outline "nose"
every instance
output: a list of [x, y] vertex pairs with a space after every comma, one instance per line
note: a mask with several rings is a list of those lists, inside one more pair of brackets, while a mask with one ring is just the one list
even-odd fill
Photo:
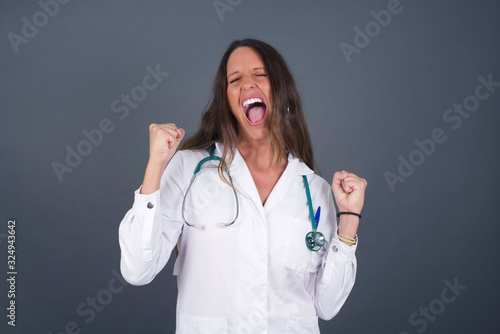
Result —
[[247, 90], [251, 89], [255, 87], [255, 84], [252, 79], [251, 76], [245, 76], [243, 77], [242, 78], [242, 86], [241, 86], [243, 90]]

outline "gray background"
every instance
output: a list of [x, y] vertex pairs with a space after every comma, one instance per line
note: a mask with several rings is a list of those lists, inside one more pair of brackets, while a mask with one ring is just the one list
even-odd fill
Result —
[[[210, 94], [210, 88], [221, 55], [231, 40], [248, 37], [261, 38], [277, 48], [286, 57], [300, 89], [320, 171], [330, 183], [335, 170], [346, 169], [366, 178], [369, 182], [359, 235], [357, 284], [340, 313], [331, 322], [320, 321], [323, 333], [419, 333], [491, 333], [500, 329], [496, 315], [499, 309], [498, 216], [499, 124], [500, 86], [455, 130], [442, 118], [445, 111], [474, 93], [480, 75], [500, 82], [500, 3], [496, 1], [459, 1], [401, 0], [402, 11], [348, 62], [339, 47], [341, 41], [354, 45], [355, 27], [363, 28], [374, 19], [369, 11], [386, 9], [389, 1], [283, 1], [233, 0], [232, 11], [224, 12], [221, 21], [211, 1], [70, 1], [15, 53], [7, 35], [10, 31], [21, 36], [24, 16], [33, 23], [33, 15], [42, 10], [36, 1], [3, 0], [0, 5], [1, 27], [1, 146], [0, 200], [1, 212], [0, 245], [3, 269], [7, 263], [7, 219], [17, 217], [17, 327], [6, 325], [7, 289], [5, 278], [0, 284], [1, 333], [63, 333], [73, 320], [81, 333], [173, 333], [175, 324], [176, 283], [170, 262], [151, 284], [143, 287], [128, 286], [108, 300], [91, 321], [75, 311], [87, 298], [106, 297], [108, 284], [119, 267], [118, 224], [132, 204], [134, 190], [140, 186], [148, 156], [148, 124], [174, 122], [193, 135]], [[74, 149], [84, 138], [81, 131], [95, 129], [103, 118], [110, 118], [114, 128], [71, 173], [65, 173], [60, 183], [51, 165], [55, 161], [65, 163], [67, 144]], [[392, 192], [383, 174], [387, 171], [397, 173], [400, 155], [407, 159], [418, 148], [413, 140], [429, 138], [434, 128], [442, 128], [447, 138]], [[110, 109], [111, 102], [141, 84], [147, 68], [158, 65], [170, 75], [122, 120]], [[455, 279], [466, 287], [454, 301], [439, 309], [443, 281]], [[410, 324], [408, 316], [431, 304], [438, 315], [427, 326]]]

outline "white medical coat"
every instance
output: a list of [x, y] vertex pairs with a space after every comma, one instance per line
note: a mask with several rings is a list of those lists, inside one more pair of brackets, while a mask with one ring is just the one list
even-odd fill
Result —
[[[159, 190], [149, 195], [140, 194], [140, 188], [136, 190], [134, 203], [121, 222], [119, 230], [121, 253], [121, 272], [125, 279], [134, 286], [150, 283], [165, 265], [174, 247], [178, 244], [179, 254], [173, 267], [178, 283], [177, 316], [177, 333], [319, 333], [318, 317], [329, 320], [338, 313], [353, 287], [357, 268], [355, 255], [356, 245], [349, 247], [338, 240], [336, 233], [336, 213], [330, 185], [290, 153], [286, 168], [263, 206], [255, 184], [244, 160], [237, 150], [230, 170], [239, 201], [239, 216], [233, 225], [224, 228], [218, 227], [220, 222], [228, 223], [234, 220], [236, 213], [235, 197], [232, 188], [221, 180], [215, 167], [218, 162], [206, 163], [193, 184], [186, 199], [185, 218], [190, 224], [201, 224], [199, 229], [187, 226], [182, 217], [182, 202], [195, 168], [199, 161], [208, 156], [208, 152], [184, 150], [175, 154], [164, 171]], [[323, 233], [327, 241], [319, 252], [308, 250], [304, 238], [312, 228], [302, 175], [307, 175], [314, 208], [321, 207], [321, 215], [318, 230]], [[222, 144], [216, 144], [215, 155], [222, 156]]]

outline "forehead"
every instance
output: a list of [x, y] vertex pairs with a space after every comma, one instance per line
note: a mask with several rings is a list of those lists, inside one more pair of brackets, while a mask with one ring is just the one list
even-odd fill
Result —
[[245, 47], [240, 47], [234, 50], [230, 56], [227, 63], [227, 72], [230, 73], [234, 72], [246, 67], [253, 68], [259, 68], [264, 67], [262, 60], [258, 54], [255, 50], [249, 47], [243, 46]]

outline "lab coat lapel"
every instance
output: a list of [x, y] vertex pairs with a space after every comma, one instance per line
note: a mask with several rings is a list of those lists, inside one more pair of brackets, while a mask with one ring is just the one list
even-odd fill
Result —
[[295, 157], [288, 153], [288, 163], [286, 168], [270, 194], [264, 206], [264, 209], [266, 213], [270, 211], [278, 204], [284, 200], [287, 196], [291, 196], [304, 189], [302, 175], [314, 173], [309, 168]]
[[[244, 160], [237, 149], [235, 151], [235, 156], [232, 163], [230, 167], [230, 173], [234, 184], [237, 190], [241, 192], [244, 195], [249, 197], [256, 204], [257, 208], [262, 208], [262, 205], [259, 194], [252, 177], [250, 172]], [[221, 157], [223, 150], [223, 143], [216, 143], [216, 150], [215, 154]]]
[[[250, 197], [255, 204], [257, 208], [264, 208], [264, 212], [268, 212], [286, 197], [304, 189], [302, 175], [306, 175], [315, 173], [310, 168], [290, 153], [288, 155], [288, 164], [285, 170], [271, 192], [263, 207], [257, 188], [246, 163], [238, 150], [235, 150], [235, 156], [230, 168], [230, 173], [237, 190]], [[216, 143], [216, 149], [215, 154], [221, 157], [223, 150], [223, 143]]]

